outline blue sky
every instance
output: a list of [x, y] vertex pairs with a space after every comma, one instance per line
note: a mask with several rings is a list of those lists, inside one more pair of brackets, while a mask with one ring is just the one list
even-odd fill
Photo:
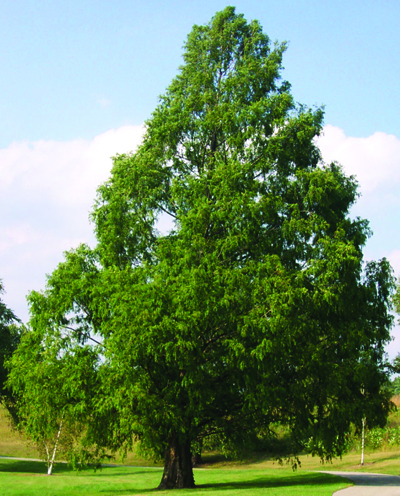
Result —
[[[208, 22], [214, 13], [226, 6], [227, 2], [203, 0], [91, 1], [15, 0], [2, 3], [0, 22], [0, 207], [0, 274], [7, 292], [3, 298], [24, 321], [28, 318], [25, 297], [28, 290], [44, 288], [45, 277], [61, 259], [63, 251], [82, 242], [93, 242], [88, 217], [97, 185], [108, 177], [112, 155], [134, 149], [140, 141], [141, 127], [182, 63], [182, 46], [192, 26]], [[320, 145], [326, 160], [338, 159], [348, 173], [358, 175], [362, 196], [352, 213], [369, 219], [374, 233], [365, 250], [366, 259], [388, 256], [396, 271], [400, 275], [400, 238], [397, 221], [400, 204], [400, 141], [399, 90], [400, 3], [396, 0], [334, 0], [326, 2], [310, 0], [282, 0], [278, 2], [249, 0], [235, 2], [236, 10], [249, 20], [258, 19], [271, 40], [288, 41], [283, 77], [291, 82], [295, 100], [307, 105], [324, 105], [326, 129]], [[389, 349], [391, 356], [400, 351], [399, 339]]]
[[[2, 76], [0, 80], [0, 145], [5, 146], [16, 140], [91, 138], [105, 130], [127, 124], [141, 124], [152, 112], [158, 97], [169, 83], [181, 62], [182, 45], [193, 24], [207, 23], [213, 14], [226, 6], [227, 2], [203, 0], [91, 1], [16, 0], [2, 3], [0, 20], [0, 36]], [[400, 9], [399, 1], [337, 0], [326, 2], [306, 0], [254, 1], [236, 1], [237, 12], [243, 12], [247, 19], [258, 19], [271, 39], [290, 42], [284, 64], [286, 68], [284, 75], [293, 84], [293, 92], [297, 100], [308, 105], [326, 105], [326, 123], [341, 127], [350, 136], [366, 136], [377, 130], [400, 136], [396, 99], [400, 62], [398, 58]]]

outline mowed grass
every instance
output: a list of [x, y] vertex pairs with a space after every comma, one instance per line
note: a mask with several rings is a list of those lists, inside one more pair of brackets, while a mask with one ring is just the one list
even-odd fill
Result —
[[301, 457], [302, 461], [302, 466], [304, 469], [334, 471], [364, 472], [368, 472], [400, 476], [400, 452], [398, 448], [392, 450], [384, 451], [367, 452], [364, 457], [364, 465], [361, 467], [360, 460], [360, 453], [350, 453], [346, 455], [341, 459], [334, 460], [332, 464], [328, 463], [323, 465], [319, 464], [319, 468], [315, 468], [317, 460], [308, 460], [312, 457]]
[[[255, 454], [251, 458], [240, 462], [226, 459], [222, 455], [204, 454], [204, 464], [199, 469], [195, 469], [196, 490], [180, 490], [178, 495], [197, 494], [253, 496], [263, 495], [304, 496], [331, 495], [336, 491], [351, 484], [344, 479], [338, 478], [333, 475], [316, 473], [320, 470], [360, 471], [400, 475], [400, 450], [393, 449], [366, 453], [364, 466], [360, 467], [360, 453], [353, 452], [328, 464], [321, 464], [318, 458], [307, 456], [301, 456], [301, 467], [295, 473], [288, 464], [280, 465], [265, 454]], [[171, 491], [160, 491], [156, 490], [161, 479], [162, 469], [151, 461], [145, 460], [133, 453], [129, 453], [124, 466], [105, 467], [100, 471], [87, 470], [80, 472], [74, 472], [64, 463], [57, 464], [53, 476], [47, 477], [45, 462], [40, 462], [0, 459], [0, 496], [52, 496], [117, 495], [126, 496], [148, 494], [171, 494]], [[11, 456], [38, 459], [39, 455], [33, 446], [15, 432], [10, 430], [4, 411], [0, 407], [0, 456]]]
[[[171, 494], [171, 491], [160, 491], [156, 489], [161, 479], [162, 469], [149, 460], [145, 460], [130, 452], [124, 463], [131, 465], [137, 465], [141, 467], [123, 466], [105, 467], [100, 471], [87, 470], [80, 472], [74, 472], [64, 463], [57, 463], [52, 476], [47, 477], [45, 463], [41, 462], [0, 459], [0, 496], [83, 496], [87, 495], [106, 496], [124, 496], [152, 494]], [[333, 492], [350, 485], [344, 480], [330, 475], [306, 472], [301, 470], [294, 473], [289, 466], [281, 467], [277, 464], [256, 462], [249, 465], [230, 461], [215, 464], [212, 455], [206, 469], [195, 469], [196, 490], [179, 490], [179, 495], [208, 494], [230, 496], [237, 495], [244, 496], [257, 495], [307, 496], [331, 496]], [[4, 410], [0, 407], [0, 455], [29, 458], [39, 458], [37, 450], [15, 431], [11, 431]]]
[[[0, 495], [5, 496], [90, 496], [126, 496], [158, 494], [171, 494], [171, 491], [158, 491], [156, 488], [161, 479], [162, 469], [145, 467], [137, 468], [125, 466], [105, 467], [100, 471], [86, 470], [82, 472], [73, 472], [64, 464], [58, 464], [53, 476], [44, 475], [44, 463], [2, 459], [0, 463]], [[289, 469], [248, 470], [238, 469], [195, 469], [195, 477], [197, 488], [193, 490], [179, 490], [179, 496], [208, 494], [218, 496], [256, 496], [260, 495], [277, 496], [330, 496], [336, 491], [350, 485], [346, 480], [332, 475], [306, 472], [293, 472]]]

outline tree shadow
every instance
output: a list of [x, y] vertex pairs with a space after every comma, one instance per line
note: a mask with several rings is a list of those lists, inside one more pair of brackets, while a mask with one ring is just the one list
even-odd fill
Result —
[[[98, 477], [122, 477], [138, 475], [143, 475], [155, 472], [162, 472], [162, 468], [156, 467], [156, 471], [154, 468], [140, 467], [132, 467], [128, 470], [129, 467], [120, 466], [118, 467], [108, 466], [96, 468], [89, 466], [81, 470], [76, 471], [69, 465], [65, 462], [56, 462], [53, 468], [53, 475], [64, 473], [73, 473], [77, 474], [81, 473], [92, 474]], [[0, 472], [28, 474], [47, 475], [47, 464], [43, 461], [23, 460], [8, 458], [0, 459]], [[121, 472], [115, 470], [115, 468], [122, 468]]]
[[[0, 472], [20, 473], [29, 474], [29, 473], [41, 475], [47, 475], [47, 466], [45, 462], [37, 461], [18, 460], [8, 459], [0, 459]], [[56, 463], [53, 469], [53, 474], [63, 473], [72, 471], [71, 467], [68, 467], [66, 463]]]
[[243, 490], [253, 488], [271, 488], [297, 486], [319, 486], [330, 485], [340, 481], [340, 479], [344, 479], [334, 475], [322, 476], [325, 474], [313, 473], [306, 473], [308, 474], [295, 475], [283, 478], [279, 477], [274, 477], [262, 476], [252, 480], [246, 481], [213, 483], [196, 485], [196, 487], [205, 489], [212, 488], [216, 490], [232, 489], [233, 490]]
[[[219, 482], [203, 484], [196, 484], [194, 491], [201, 489], [209, 492], [229, 490], [240, 494], [240, 491], [244, 490], [248, 491], [252, 489], [259, 489], [300, 486], [305, 487], [310, 486], [317, 487], [321, 487], [334, 484], [340, 482], [345, 482], [345, 479], [338, 476], [318, 473], [306, 473], [308, 474], [295, 475], [286, 477], [262, 476], [246, 481]], [[158, 488], [146, 489], [135, 489], [131, 488], [129, 489], [113, 490], [113, 494], [132, 494], [132, 489], [137, 494], [146, 494], [159, 493]], [[98, 492], [107, 492], [107, 490], [101, 491]]]
[[[111, 472], [104, 472], [100, 469], [96, 471], [96, 476], [102, 477], [124, 477], [128, 476], [145, 475], [156, 473], [157, 475], [157, 472], [150, 469], [151, 470], [142, 469], [144, 470], [139, 470], [131, 469], [133, 470], [128, 472], [128, 471], [115, 472], [109, 473]], [[162, 471], [157, 471], [159, 472], [161, 478], [161, 475]]]

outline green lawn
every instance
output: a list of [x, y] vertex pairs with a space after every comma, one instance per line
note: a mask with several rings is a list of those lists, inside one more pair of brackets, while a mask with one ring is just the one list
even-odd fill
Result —
[[[281, 466], [264, 454], [254, 454], [251, 459], [240, 462], [226, 459], [219, 454], [205, 454], [204, 459], [206, 469], [195, 470], [196, 490], [180, 490], [178, 495], [207, 493], [213, 495], [238, 496], [279, 495], [285, 496], [296, 495], [321, 495], [331, 496], [333, 492], [346, 487], [346, 482], [333, 476], [309, 472], [321, 470], [365, 471], [400, 475], [400, 449], [394, 448], [366, 452], [364, 468], [360, 466], [360, 452], [353, 452], [345, 455], [342, 460], [337, 459], [331, 464], [321, 464], [318, 458], [307, 456], [301, 456], [302, 467], [295, 474], [287, 464]], [[73, 472], [64, 464], [57, 464], [54, 476], [47, 477], [45, 463], [0, 459], [0, 496], [80, 496], [91, 495], [106, 496], [117, 495], [126, 496], [148, 494], [172, 494], [167, 491], [160, 492], [155, 490], [161, 479], [161, 467], [155, 467], [152, 461], [145, 460], [130, 452], [124, 464], [140, 466], [142, 468], [122, 467], [107, 467], [95, 473], [91, 470], [80, 473]], [[0, 406], [0, 455], [20, 457], [35, 458], [39, 456], [34, 447], [26, 444], [26, 440], [10, 430], [4, 411]]]
[[[171, 494], [171, 491], [159, 491], [155, 489], [161, 480], [161, 468], [104, 467], [101, 471], [88, 470], [80, 473], [73, 472], [64, 464], [57, 465], [54, 475], [49, 477], [45, 475], [45, 468], [43, 463], [12, 460], [0, 460], [0, 495], [5, 496], [78, 496], [90, 495], [103, 496], [127, 496], [153, 494]], [[345, 480], [329, 475], [314, 473], [278, 469], [272, 470], [214, 469], [200, 470], [195, 470], [196, 490], [179, 490], [179, 496], [198, 494], [211, 494], [215, 496], [256, 496], [260, 495], [277, 496], [331, 496], [333, 492], [348, 486]]]

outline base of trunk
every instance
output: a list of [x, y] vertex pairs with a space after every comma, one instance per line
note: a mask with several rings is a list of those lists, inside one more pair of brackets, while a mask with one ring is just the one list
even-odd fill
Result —
[[164, 465], [164, 470], [160, 485], [159, 484], [158, 489], [168, 489], [191, 488], [195, 488], [191, 455], [191, 445], [190, 440], [180, 444], [176, 436], [173, 435], [165, 452]]

